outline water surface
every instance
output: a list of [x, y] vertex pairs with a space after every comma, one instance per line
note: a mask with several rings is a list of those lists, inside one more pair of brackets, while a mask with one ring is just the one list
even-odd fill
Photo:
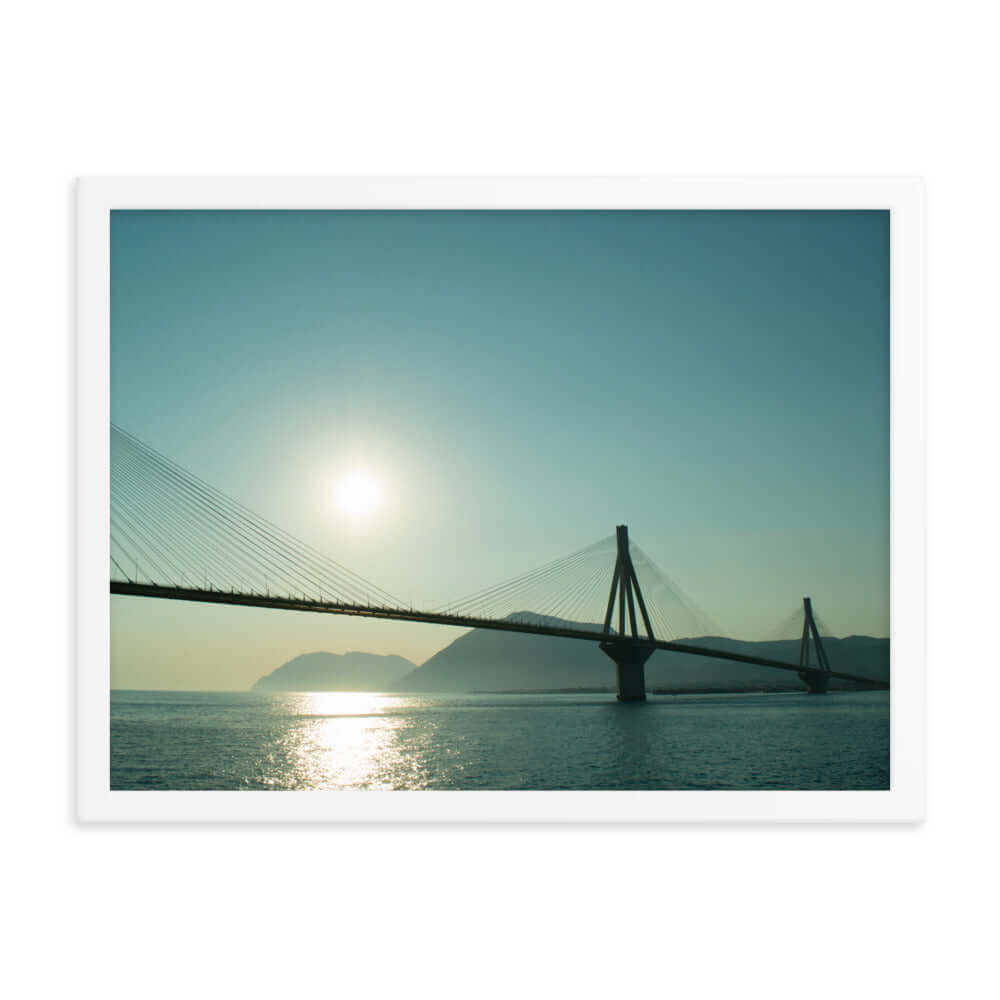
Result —
[[618, 703], [612, 694], [521, 694], [407, 695], [364, 693], [198, 693], [114, 691], [111, 695], [111, 789], [885, 789], [889, 787], [889, 697], [887, 692], [833, 693], [823, 696], [789, 693], [652, 696], [644, 703]]

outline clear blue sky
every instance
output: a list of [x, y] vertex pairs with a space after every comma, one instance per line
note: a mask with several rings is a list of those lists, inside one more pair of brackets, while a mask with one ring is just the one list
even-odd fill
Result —
[[[586, 545], [628, 522], [633, 537], [731, 634], [755, 639], [778, 623], [806, 593], [836, 633], [888, 634], [889, 225], [886, 212], [112, 212], [112, 420], [284, 528], [416, 606], [437, 606]], [[240, 688], [295, 654], [315, 649], [398, 652], [420, 662], [455, 636], [446, 629], [113, 599], [113, 681], [119, 686]], [[370, 518], [349, 518], [331, 501], [332, 482], [358, 464], [376, 473], [385, 502]], [[183, 632], [184, 669], [175, 663]]]

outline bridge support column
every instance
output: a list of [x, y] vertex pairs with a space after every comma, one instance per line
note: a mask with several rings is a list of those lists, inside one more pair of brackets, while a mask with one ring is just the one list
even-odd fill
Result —
[[828, 672], [820, 670], [812, 670], [807, 672], [803, 671], [798, 674], [799, 677], [806, 686], [809, 694], [814, 694], [827, 693], [829, 679]]
[[[800, 666], [804, 668], [798, 675], [805, 685], [809, 694], [827, 694], [830, 668], [813, 613], [811, 599], [806, 596], [803, 600], [804, 610], [804, 620], [800, 654]], [[819, 664], [815, 670], [810, 667], [810, 650], [809, 643], [810, 633], [813, 639]]]
[[600, 643], [600, 648], [616, 663], [617, 685], [617, 697], [619, 701], [642, 701], [646, 699], [644, 667], [653, 650], [627, 641], [608, 641]]

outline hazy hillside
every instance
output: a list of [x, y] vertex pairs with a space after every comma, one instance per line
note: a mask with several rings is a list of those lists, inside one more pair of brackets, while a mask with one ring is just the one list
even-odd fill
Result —
[[[465, 691], [546, 690], [576, 688], [615, 688], [615, 666], [596, 644], [588, 641], [475, 629], [464, 634], [393, 686], [398, 691]], [[686, 654], [657, 651], [646, 664], [646, 681], [648, 690], [772, 690], [802, 687], [795, 673]], [[889, 680], [889, 639], [854, 636], [843, 639], [823, 639], [832, 668], [881, 680]], [[799, 640], [755, 643], [721, 638], [704, 637], [683, 640], [690, 645], [702, 645], [797, 663]], [[580, 624], [551, 620], [555, 623], [581, 628]]]
[[413, 669], [415, 665], [405, 658], [393, 655], [385, 656], [361, 652], [338, 654], [326, 652], [314, 652], [296, 657], [254, 683], [252, 691], [378, 691], [391, 689], [398, 680]]

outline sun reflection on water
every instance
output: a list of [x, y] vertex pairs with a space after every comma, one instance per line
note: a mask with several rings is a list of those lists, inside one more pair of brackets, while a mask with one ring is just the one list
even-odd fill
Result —
[[399, 712], [405, 699], [386, 695], [363, 692], [317, 692], [291, 695], [289, 705], [299, 721], [287, 737], [295, 783], [298, 787], [337, 789], [390, 789], [398, 787], [405, 772], [408, 787], [420, 785], [419, 763], [403, 751], [401, 738], [413, 722]]

